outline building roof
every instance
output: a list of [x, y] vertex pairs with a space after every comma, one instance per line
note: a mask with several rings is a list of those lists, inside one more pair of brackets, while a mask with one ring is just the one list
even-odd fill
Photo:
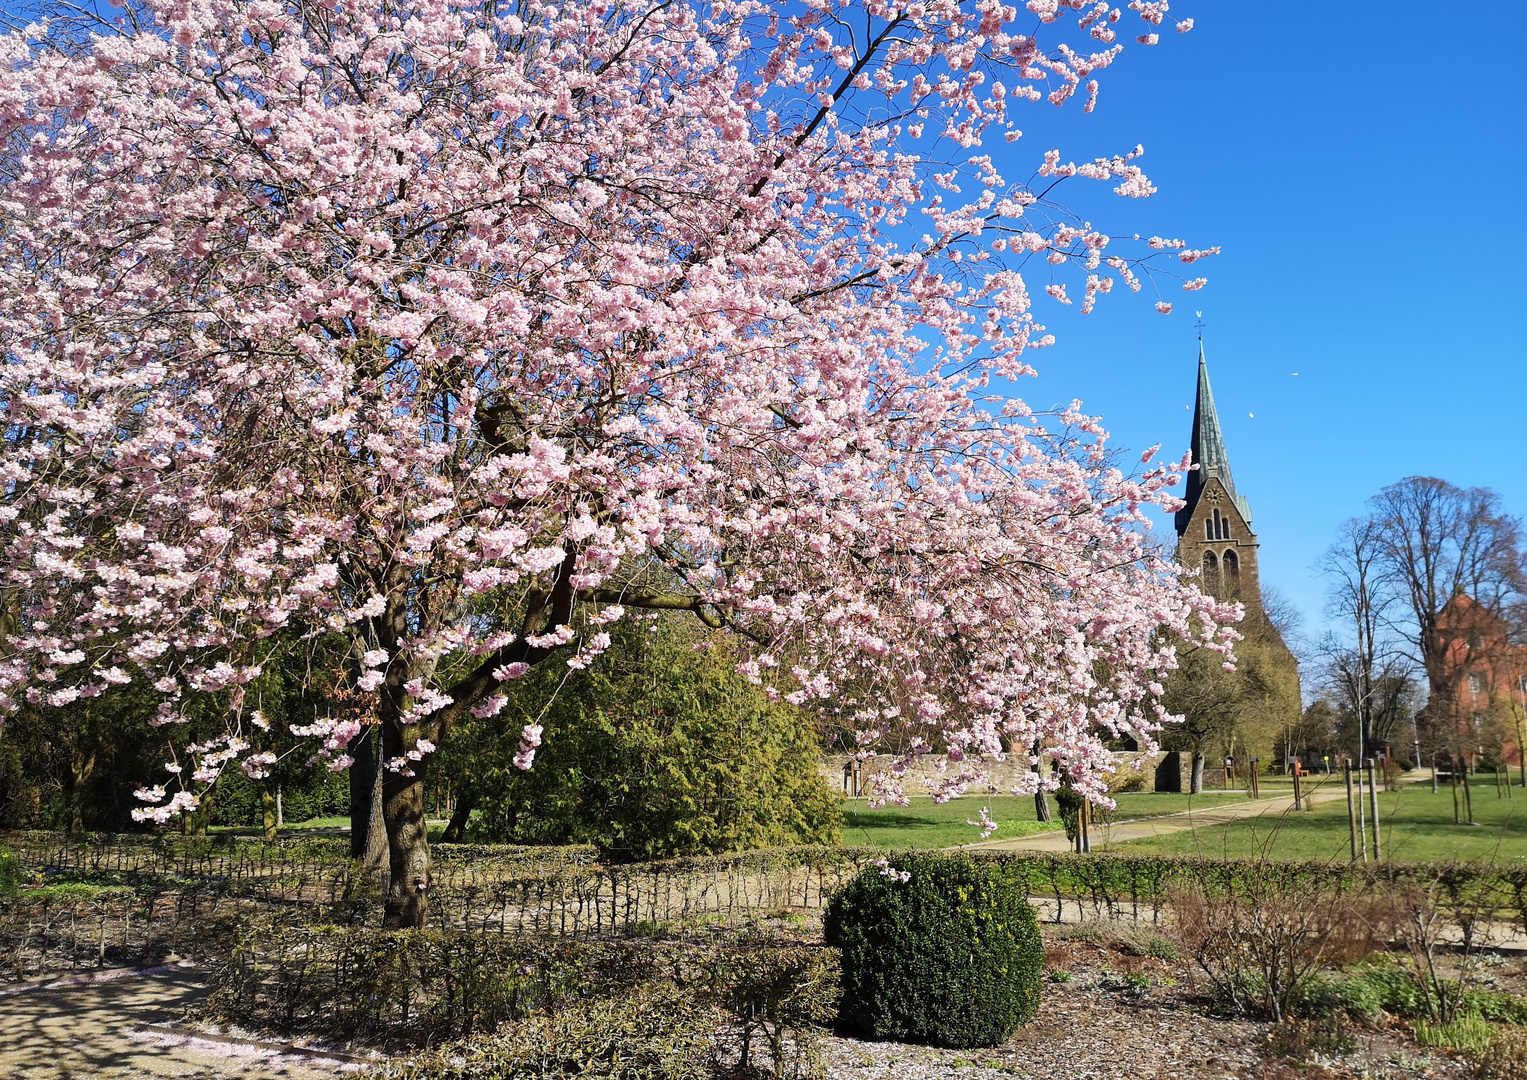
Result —
[[1186, 527], [1201, 494], [1211, 477], [1218, 479], [1235, 503], [1242, 517], [1249, 523], [1252, 517], [1247, 500], [1236, 492], [1213, 396], [1201, 337], [1197, 387], [1191, 438], [1191, 460], [1199, 468], [1189, 473], [1185, 497], [1186, 505], [1176, 516], [1177, 531], [1181, 534]]

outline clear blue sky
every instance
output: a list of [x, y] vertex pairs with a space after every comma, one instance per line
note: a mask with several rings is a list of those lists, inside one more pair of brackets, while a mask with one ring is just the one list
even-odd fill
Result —
[[1105, 74], [1098, 109], [1089, 117], [1022, 117], [1026, 132], [1009, 171], [1054, 143], [1066, 159], [1081, 160], [1145, 144], [1144, 165], [1160, 193], [1145, 201], [1088, 197], [1084, 209], [1106, 231], [1179, 236], [1194, 247], [1223, 246], [1223, 255], [1196, 265], [1211, 283], [1199, 293], [1164, 292], [1177, 309], [1163, 318], [1142, 296], [1114, 293], [1086, 317], [1042, 299], [1035, 305], [1059, 342], [1033, 357], [1041, 376], [1016, 390], [1036, 407], [1080, 397], [1124, 445], [1140, 450], [1158, 441], [1174, 456], [1187, 447], [1197, 356], [1194, 310], [1204, 310], [1206, 352], [1237, 488], [1252, 503], [1264, 582], [1281, 588], [1302, 608], [1308, 632], [1322, 626], [1322, 584], [1311, 568], [1341, 521], [1362, 511], [1364, 500], [1383, 485], [1416, 473], [1497, 489], [1513, 512], [1527, 514], [1527, 302], [1527, 227], [1527, 67], [1507, 28], [1476, 17], [1449, 19], [1435, 3], [1200, 3], [1173, 3], [1171, 18], [1195, 17], [1195, 29], [1150, 49], [1134, 46]]
[[[1197, 351], [1194, 310], [1203, 309], [1211, 373], [1237, 487], [1251, 502], [1261, 546], [1262, 580], [1283, 589], [1299, 606], [1312, 633], [1322, 625], [1322, 584], [1311, 569], [1343, 519], [1361, 512], [1368, 495], [1405, 475], [1426, 474], [1498, 490], [1514, 512], [1527, 513], [1527, 347], [1524, 343], [1527, 233], [1527, 67], [1512, 23], [1419, 0], [1333, 3], [1178, 0], [1154, 49], [1129, 44], [1120, 63], [1102, 74], [1103, 92], [1093, 115], [1041, 105], [1014, 110], [1026, 137], [994, 150], [1011, 180], [1025, 178], [1050, 145], [1074, 161], [1146, 147], [1145, 167], [1160, 193], [1144, 201], [1113, 198], [1104, 185], [1075, 180], [1061, 196], [1109, 231], [1179, 236], [1195, 247], [1222, 246], [1224, 254], [1195, 267], [1211, 279], [1202, 293], [1164, 292], [1177, 311], [1160, 317], [1148, 297], [1116, 292], [1086, 318], [1041, 296], [1036, 308], [1059, 342], [1033, 357], [1040, 376], [1016, 390], [1037, 407], [1081, 397], [1089, 411], [1101, 414], [1118, 443], [1137, 450], [1158, 442], [1174, 456], [1187, 447]], [[1192, 16], [1197, 26], [1185, 36], [1170, 32], [1174, 20]], [[1122, 25], [1132, 37], [1145, 25], [1127, 11]]]

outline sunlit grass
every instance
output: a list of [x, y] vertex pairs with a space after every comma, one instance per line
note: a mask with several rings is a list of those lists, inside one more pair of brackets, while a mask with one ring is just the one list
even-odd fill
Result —
[[[1455, 824], [1453, 792], [1446, 784], [1434, 795], [1428, 782], [1410, 783], [1397, 792], [1379, 792], [1382, 849], [1385, 858], [1400, 861], [1490, 860], [1527, 861], [1527, 792], [1513, 787], [1511, 799], [1499, 797], [1493, 776], [1475, 776], [1470, 785], [1475, 825]], [[1346, 800], [1342, 798], [1315, 806], [1314, 811], [1288, 811], [1119, 844], [1119, 851], [1243, 858], [1265, 855], [1287, 859], [1349, 860], [1351, 852]], [[1458, 793], [1460, 817], [1465, 816], [1462, 787]], [[1371, 846], [1372, 821], [1366, 821]]]
[[[966, 822], [979, 819], [980, 808], [987, 807], [1000, 828], [989, 839], [999, 840], [1016, 838], [1061, 828], [1058, 811], [1051, 799], [1051, 808], [1056, 820], [1048, 824], [1037, 822], [1034, 799], [1028, 797], [970, 795], [939, 805], [927, 796], [913, 798], [909, 807], [888, 806], [871, 810], [862, 799], [845, 804], [843, 844], [891, 848], [939, 848], [975, 843], [982, 839], [979, 830]], [[1115, 821], [1132, 820], [1245, 801], [1245, 793], [1210, 792], [1196, 796], [1166, 793], [1128, 793], [1117, 796], [1118, 808], [1108, 815]]]

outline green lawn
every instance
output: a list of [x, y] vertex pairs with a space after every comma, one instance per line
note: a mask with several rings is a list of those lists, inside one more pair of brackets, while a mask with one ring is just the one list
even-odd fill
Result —
[[[299, 822], [286, 822], [282, 827], [283, 834], [290, 830], [300, 831], [318, 829], [348, 829], [351, 819], [347, 816], [329, 816], [315, 818]], [[208, 832], [214, 834], [227, 834], [249, 836], [261, 836], [263, 830], [257, 826], [211, 826]], [[431, 844], [438, 842], [444, 831], [446, 822], [442, 819], [429, 819], [427, 823], [428, 839]]]
[[[1527, 792], [1514, 787], [1511, 799], [1498, 798], [1492, 776], [1474, 777], [1471, 786], [1475, 826], [1453, 824], [1453, 796], [1446, 784], [1433, 796], [1429, 782], [1409, 783], [1398, 792], [1379, 792], [1384, 856], [1398, 861], [1491, 860], [1514, 862], [1527, 860]], [[1132, 853], [1199, 854], [1211, 857], [1254, 857], [1265, 853], [1279, 859], [1350, 859], [1349, 827], [1345, 799], [1339, 799], [1306, 812], [1289, 812], [1119, 844], [1118, 850]]]
[[[348, 827], [351, 819], [347, 816], [329, 816], [313, 818], [303, 821], [287, 821], [281, 827], [282, 831]], [[212, 834], [221, 834], [257, 836], [262, 834], [262, 827], [255, 825], [211, 825], [207, 831]]]
[[[980, 807], [987, 806], [1000, 827], [991, 840], [1009, 839], [1060, 828], [1059, 819], [1049, 825], [1036, 822], [1033, 798], [1006, 796], [968, 796], [938, 805], [928, 796], [914, 797], [909, 807], [889, 805], [879, 809], [867, 809], [863, 800], [855, 800], [845, 805], [842, 841], [845, 845], [891, 848], [939, 848], [979, 842], [980, 832], [966, 821], [978, 819]], [[1130, 793], [1117, 796], [1119, 807], [1110, 814], [1115, 821], [1152, 817], [1246, 800], [1245, 793], [1212, 792], [1196, 796], [1161, 793]]]

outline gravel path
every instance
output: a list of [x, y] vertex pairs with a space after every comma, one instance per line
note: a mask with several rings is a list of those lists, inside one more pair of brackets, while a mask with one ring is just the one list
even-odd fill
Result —
[[[1153, 818], [1094, 825], [1094, 845], [1097, 850], [1135, 840], [1223, 824], [1240, 819], [1292, 812], [1293, 798], [1290, 794], [1265, 797], [1259, 800], [1228, 804]], [[1072, 850], [1072, 844], [1063, 831], [1052, 831], [1023, 837], [966, 845], [973, 849], [1066, 852]], [[1345, 787], [1327, 784], [1305, 796], [1310, 803], [1319, 804], [1345, 799]]]
[[340, 1062], [310, 1059], [273, 1049], [145, 1031], [145, 1027], [175, 1025], [186, 1007], [205, 996], [207, 989], [192, 970], [172, 968], [141, 972], [111, 972], [0, 991], [0, 1076], [7, 1080], [154, 1080], [161, 1078], [194, 1078], [198, 1080], [333, 1080], [342, 1073], [359, 1071]]

